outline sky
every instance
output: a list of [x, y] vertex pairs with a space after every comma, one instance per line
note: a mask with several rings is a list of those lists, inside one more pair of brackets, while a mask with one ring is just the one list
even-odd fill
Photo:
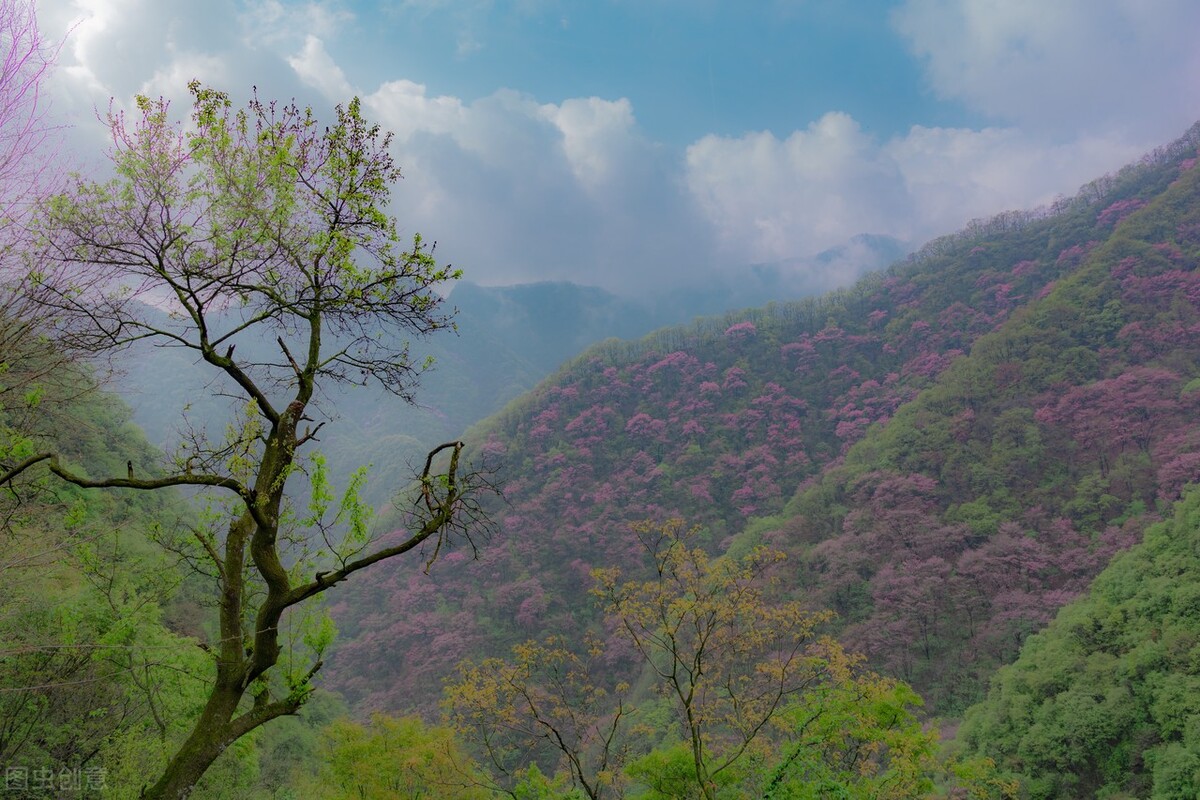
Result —
[[[261, 96], [296, 100], [322, 113], [359, 95], [366, 115], [396, 133], [394, 154], [406, 177], [395, 189], [392, 209], [402, 229], [438, 242], [437, 254], [482, 285], [569, 279], [628, 294], [695, 284], [746, 265], [785, 260], [801, 271], [809, 257], [866, 233], [896, 237], [913, 249], [978, 217], [1045, 204], [1181, 135], [1200, 115], [1200, 2], [1190, 0], [392, 0], [371, 3], [349, 0], [37, 0], [43, 34], [63, 45], [50, 83], [51, 113], [69, 126], [65, 145], [72, 164], [98, 169], [107, 143], [97, 111], [130, 106], [136, 93], [172, 98], [181, 114], [187, 107], [187, 84], [193, 77], [242, 99], [256, 86]], [[832, 286], [858, 277], [849, 266], [825, 279]]]

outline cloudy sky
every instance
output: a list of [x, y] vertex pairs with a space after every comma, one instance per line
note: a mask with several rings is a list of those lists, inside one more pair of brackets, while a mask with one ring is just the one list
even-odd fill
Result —
[[439, 254], [485, 285], [564, 278], [625, 291], [686, 281], [754, 262], [802, 258], [864, 233], [893, 235], [915, 246], [979, 216], [1043, 204], [1179, 135], [1200, 117], [1200, 3], [1190, 0], [382, 0], [374, 3], [347, 0], [37, 0], [42, 29], [64, 43], [52, 84], [53, 113], [71, 124], [68, 145], [80, 163], [95, 162], [105, 145], [95, 110], [129, 104], [136, 93], [173, 97], [182, 109], [192, 77], [244, 97], [254, 84], [264, 97], [296, 98], [321, 110], [358, 94], [370, 116], [396, 132], [396, 156], [406, 172], [393, 208], [403, 227], [439, 241]]

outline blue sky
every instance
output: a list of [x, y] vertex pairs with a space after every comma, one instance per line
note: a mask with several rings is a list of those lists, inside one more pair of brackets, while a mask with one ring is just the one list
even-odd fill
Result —
[[[1200, 4], [1192, 0], [594, 0], [395, 0], [373, 3], [327, 0], [39, 0], [45, 32], [66, 39], [53, 82], [54, 112], [72, 125], [68, 144], [81, 162], [94, 162], [105, 141], [93, 109], [128, 104], [136, 92], [182, 99], [193, 76], [243, 97], [253, 83], [267, 96], [296, 98], [319, 109], [359, 94], [368, 113], [396, 133], [396, 155], [406, 172], [392, 208], [404, 227], [438, 240], [440, 253], [482, 284], [565, 278], [627, 292], [698, 281], [748, 263], [789, 259], [798, 272], [814, 269], [809, 257], [863, 232], [893, 236], [914, 246], [981, 216], [1045, 203], [1177, 136], [1200, 116]], [[855, 264], [835, 263], [809, 282], [832, 287], [857, 277]]]
[[[803, 127], [830, 109], [845, 111], [882, 136], [902, 132], [913, 124], [963, 124], [973, 120], [956, 104], [942, 103], [922, 84], [920, 67], [890, 23], [894, 3], [869, 0], [854, 3], [815, 1], [807, 2], [578, 2], [558, 4], [475, 3], [452, 10], [449, 4], [400, 3], [387, 7], [359, 6], [352, 41], [342, 41], [335, 57], [354, 66], [349, 75], [367, 83], [378, 66], [355, 58], [355, 49], [368, 40], [371, 52], [382, 53], [395, 73], [455, 96], [477, 98], [504, 87], [518, 88], [548, 102], [578, 96], [627, 97], [635, 107], [640, 125], [650, 138], [682, 146], [705, 133], [732, 135], [763, 127], [781, 133]], [[403, 48], [394, 48], [397, 31], [410, 33]]]

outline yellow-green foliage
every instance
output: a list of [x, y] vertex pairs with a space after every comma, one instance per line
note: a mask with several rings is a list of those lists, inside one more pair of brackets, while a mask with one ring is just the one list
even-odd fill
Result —
[[448, 728], [428, 726], [415, 717], [398, 718], [375, 714], [367, 726], [344, 718], [336, 720], [322, 730], [316, 774], [303, 774], [295, 780], [295, 796], [317, 800], [415, 800], [419, 798], [443, 798], [447, 800], [481, 800], [491, 795], [481, 787], [481, 777], [474, 766], [464, 754]]

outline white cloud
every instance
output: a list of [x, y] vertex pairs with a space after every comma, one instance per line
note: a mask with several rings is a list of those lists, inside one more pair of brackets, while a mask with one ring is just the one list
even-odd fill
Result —
[[1150, 145], [1177, 135], [1200, 114], [1200, 48], [1195, 47], [1195, 34], [1200, 28], [1200, 3], [1188, 0], [909, 0], [894, 15], [895, 26], [926, 65], [930, 82], [939, 95], [956, 100], [1006, 123], [1019, 125], [1028, 132], [1057, 135], [1062, 140], [1101, 128]]
[[[1200, 113], [1200, 53], [1188, 40], [1200, 26], [1200, 4], [1189, 0], [907, 0], [895, 16], [896, 26], [925, 64], [936, 92], [993, 116], [996, 125], [980, 129], [923, 127], [882, 141], [845, 113], [829, 112], [802, 130], [699, 137], [683, 151], [647, 140], [628, 98], [570, 97], [551, 103], [510, 88], [473, 98], [439, 92], [352, 54], [353, 16], [340, 3], [275, 0], [214, 0], [205, 4], [160, 0], [39, 0], [39, 12], [50, 36], [63, 36], [75, 19], [53, 86], [56, 110], [71, 114], [79, 152], [100, 154], [105, 142], [93, 116], [114, 96], [122, 106], [138, 91], [186, 101], [186, 82], [195, 76], [243, 97], [254, 82], [263, 96], [319, 104], [361, 93], [367, 114], [396, 133], [396, 155], [407, 177], [397, 189], [395, 209], [404, 227], [443, 241], [439, 251], [482, 283], [561, 278], [622, 288], [682, 280], [697, 282], [712, 268], [810, 255], [864, 232], [894, 235], [913, 243], [954, 230], [972, 218], [1045, 202], [1177, 135]], [[459, 14], [467, 32], [490, 8], [485, 0], [422, 0], [407, 7]]]
[[459, 98], [447, 96], [428, 97], [425, 85], [402, 79], [383, 83], [376, 91], [366, 96], [365, 101], [368, 108], [403, 141], [419, 131], [438, 134], [451, 134], [463, 123], [465, 112], [462, 102]]
[[238, 16], [242, 29], [242, 43], [251, 50], [265, 46], [289, 48], [317, 33], [326, 38], [335, 36], [344, 25], [354, 19], [354, 15], [339, 3], [314, 1], [298, 3], [284, 3], [279, 0], [247, 0]]
[[95, 123], [93, 108], [106, 109], [110, 95], [126, 107], [135, 92], [163, 94], [185, 109], [187, 82], [196, 77], [244, 99], [253, 81], [262, 96], [319, 105], [360, 93], [366, 114], [396, 134], [395, 152], [406, 176], [394, 193], [394, 210], [404, 228], [440, 241], [439, 256], [465, 268], [470, 278], [484, 283], [566, 278], [613, 287], [672, 281], [680, 265], [697, 272], [716, 259], [705, 223], [682, 184], [677, 153], [644, 140], [629, 100], [581, 97], [550, 104], [507, 88], [472, 100], [431, 91], [423, 84], [376, 70], [366, 87], [357, 85], [339, 59], [338, 31], [348, 26], [348, 16], [334, 3], [218, 0], [208, 5], [148, 0], [47, 0], [61, 32], [72, 18], [80, 18], [56, 79], [56, 92], [76, 114], [75, 148], [97, 158], [105, 146], [104, 132]]
[[1200, 24], [1200, 4], [1185, 0], [908, 0], [894, 15], [894, 25], [924, 62], [930, 84], [941, 95], [989, 115], [1003, 124], [975, 130], [913, 126], [907, 133], [883, 142], [874, 141], [846, 114], [830, 113], [803, 130], [780, 138], [766, 131], [731, 137], [704, 136], [687, 150], [687, 181], [728, 254], [744, 252], [756, 259], [780, 259], [830, 246], [857, 232], [886, 233], [914, 243], [956, 229], [971, 219], [1045, 203], [1175, 137], [1200, 115], [1200, 51], [1192, 42]]
[[882, 150], [903, 176], [910, 205], [920, 215], [912, 233], [925, 237], [957, 228], [971, 219], [990, 215], [1002, 210], [1033, 207], [1051, 202], [1058, 195], [1073, 192], [1078, 186], [1143, 154], [1141, 147], [1114, 138], [1086, 137], [1061, 145], [1042, 142], [1014, 128], [973, 130], [914, 126], [906, 136], [889, 141]]
[[640, 137], [629, 101], [574, 97], [559, 104], [541, 104], [526, 95], [506, 89], [469, 103], [451, 96], [430, 96], [422, 84], [393, 80], [366, 97], [367, 109], [397, 135], [397, 155], [407, 179], [398, 189], [396, 207], [403, 224], [445, 243], [441, 251], [477, 280], [499, 282], [556, 279], [571, 279], [615, 288], [673, 280], [675, 264], [689, 263], [699, 268], [711, 259], [705, 227], [680, 186], [671, 155]]
[[229, 63], [216, 54], [197, 52], [184, 52], [178, 54], [153, 73], [138, 89], [138, 93], [151, 97], [179, 97], [183, 94], [182, 90], [195, 78], [208, 85], [215, 87], [226, 87], [230, 85], [234, 76], [229, 73]]
[[538, 109], [561, 133], [563, 151], [577, 180], [587, 186], [594, 186], [607, 180], [628, 156], [635, 137], [635, 122], [631, 103], [625, 97], [614, 102], [595, 97], [566, 99], [561, 105], [547, 104]]
[[782, 141], [769, 132], [755, 132], [737, 138], [706, 136], [687, 149], [687, 182], [732, 257], [741, 251], [746, 261], [768, 260], [820, 251], [863, 231], [896, 234], [894, 213], [901, 204], [898, 192], [901, 183], [893, 165], [882, 157], [878, 147], [849, 115], [832, 111], [802, 131], [796, 131]]
[[314, 35], [310, 34], [306, 36], [304, 46], [300, 53], [287, 57], [287, 62], [304, 83], [318, 90], [328, 99], [338, 102], [343, 102], [352, 95], [353, 91], [343, 71], [325, 50], [322, 40]]
[[905, 135], [880, 143], [867, 136], [850, 116], [833, 112], [783, 140], [763, 131], [736, 138], [708, 136], [687, 149], [688, 182], [730, 256], [741, 251], [752, 260], [783, 259], [833, 246], [860, 232], [888, 234], [917, 245], [924, 240], [959, 228], [972, 219], [1043, 204], [1139, 156], [1143, 149], [1116, 137], [1084, 137], [1066, 144], [1047, 143], [1014, 128], [962, 129], [914, 127]]
[[[121, 84], [135, 90], [148, 78], [144, 62], [134, 69], [130, 59], [121, 57], [135, 51], [150, 56], [151, 70], [168, 67], [169, 58], [153, 58], [156, 51], [165, 57], [170, 54], [169, 26], [150, 9], [144, 9], [140, 0], [77, 0], [71, 3], [43, 3], [40, 8], [44, 27], [48, 23], [53, 26], [47, 31], [51, 37], [68, 36], [62, 60], [74, 84], [88, 92], [112, 96], [117, 95], [114, 85]], [[152, 28], [160, 28], [153, 47], [145, 47], [136, 27], [127, 23], [135, 15]], [[141, 11], [150, 11], [147, 17], [142, 16]], [[132, 76], [141, 74], [140, 80]]]

